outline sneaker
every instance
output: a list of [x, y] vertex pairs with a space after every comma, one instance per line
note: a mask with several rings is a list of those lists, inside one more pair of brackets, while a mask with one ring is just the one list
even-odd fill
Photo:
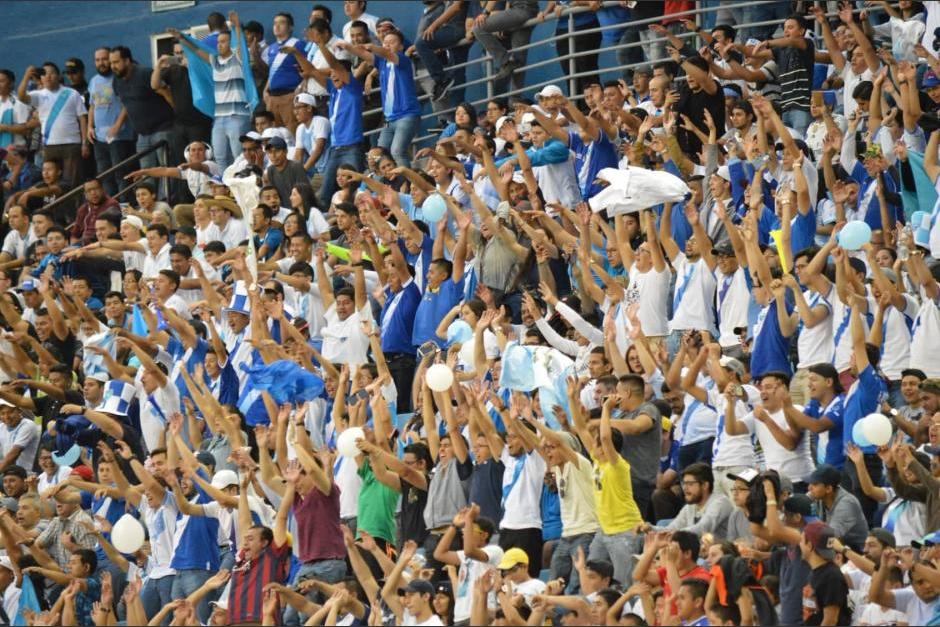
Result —
[[493, 77], [493, 81], [500, 81], [510, 77], [519, 66], [518, 62], [511, 58], [504, 63]]
[[453, 77], [449, 77], [441, 82], [435, 82], [432, 92], [432, 100], [435, 102], [439, 102], [445, 98], [450, 88], [454, 85], [455, 80]]

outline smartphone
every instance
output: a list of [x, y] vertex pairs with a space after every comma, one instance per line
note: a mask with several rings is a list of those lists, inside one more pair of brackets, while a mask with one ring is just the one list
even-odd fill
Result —
[[351, 398], [353, 403], [361, 401], [368, 401], [370, 397], [368, 392], [364, 389], [362, 389], [353, 394]]
[[439, 350], [438, 346], [432, 341], [428, 341], [421, 345], [418, 350], [419, 359], [423, 359], [430, 355], [432, 355]]

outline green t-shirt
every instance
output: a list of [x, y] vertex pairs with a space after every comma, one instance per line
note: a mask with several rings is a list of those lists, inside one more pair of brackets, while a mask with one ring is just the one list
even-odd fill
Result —
[[383, 539], [391, 543], [395, 543], [395, 535], [394, 513], [399, 494], [376, 479], [369, 461], [365, 460], [363, 464], [358, 470], [358, 474], [362, 479], [362, 484], [359, 496], [357, 516], [357, 533], [364, 530], [374, 537]]

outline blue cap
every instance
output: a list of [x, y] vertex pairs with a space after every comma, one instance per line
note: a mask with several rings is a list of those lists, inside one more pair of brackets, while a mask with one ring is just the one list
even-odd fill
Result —
[[23, 292], [28, 292], [37, 291], [38, 287], [35, 281], [31, 280], [24, 280], [20, 286], [20, 290]]
[[919, 540], [911, 540], [911, 547], [918, 548], [934, 546], [940, 544], [940, 531], [936, 531], [926, 535]]
[[922, 81], [922, 87], [926, 89], [935, 87], [940, 86], [940, 79], [933, 70], [928, 70], [924, 75]]

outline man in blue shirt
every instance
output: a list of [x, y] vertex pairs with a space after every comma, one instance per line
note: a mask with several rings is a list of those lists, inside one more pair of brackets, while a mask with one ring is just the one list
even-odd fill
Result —
[[845, 433], [843, 429], [845, 396], [838, 372], [831, 363], [819, 363], [808, 367], [808, 395], [810, 400], [802, 412], [789, 403], [784, 406], [785, 416], [792, 429], [798, 432], [806, 430], [818, 435], [817, 454], [817, 463], [830, 465], [841, 470], [845, 464]]
[[[111, 50], [105, 46], [95, 50], [94, 57], [95, 66], [98, 73], [89, 81], [88, 90], [90, 103], [88, 116], [89, 122], [88, 139], [93, 142], [95, 163], [99, 172], [103, 172], [124, 160], [134, 153], [134, 132], [127, 120], [127, 113], [120, 100], [114, 92], [112, 75], [109, 55]], [[102, 179], [107, 195], [113, 197], [119, 189], [119, 182], [130, 169], [126, 167]]]
[[[853, 294], [853, 305], [850, 311], [850, 331], [853, 344], [853, 351], [850, 363], [851, 373], [857, 378], [846, 394], [843, 433], [851, 436], [855, 423], [872, 413], [877, 412], [882, 402], [886, 399], [887, 387], [884, 378], [878, 369], [880, 358], [880, 347], [866, 342], [865, 332], [861, 318], [860, 307], [864, 306], [864, 298]], [[864, 494], [854, 464], [849, 464], [845, 466], [845, 476], [851, 483], [851, 492], [858, 495], [867, 519], [870, 524], [878, 504], [872, 499]], [[882, 485], [884, 468], [874, 446], [862, 447], [865, 458], [865, 463], [874, 485]]]
[[292, 36], [294, 21], [291, 13], [281, 12], [275, 15], [273, 22], [273, 32], [276, 40], [269, 44], [261, 54], [269, 69], [268, 81], [263, 93], [263, 98], [267, 109], [275, 115], [276, 125], [288, 128], [292, 134], [296, 131], [297, 122], [293, 112], [294, 91], [302, 79], [296, 54], [291, 54], [295, 50], [301, 55], [306, 55], [306, 43]]
[[413, 332], [417, 311], [422, 299], [421, 294], [399, 246], [392, 245], [385, 261], [385, 268], [387, 275], [387, 285], [384, 290], [384, 301], [379, 319], [380, 325], [382, 351], [398, 392], [397, 408], [400, 413], [406, 413], [412, 411], [412, 381], [416, 366], [415, 355], [416, 347], [413, 343]]
[[[308, 63], [304, 64], [305, 72], [329, 92], [329, 117], [331, 126], [330, 147], [323, 176], [323, 182], [320, 192], [321, 206], [329, 206], [332, 196], [338, 188], [336, 180], [337, 172], [341, 166], [349, 166], [357, 172], [365, 169], [364, 156], [362, 149], [363, 131], [362, 119], [363, 109], [363, 84], [352, 74], [349, 62], [338, 60], [328, 45], [331, 34], [330, 29], [311, 27], [310, 36], [317, 45], [329, 67], [329, 71], [318, 69]], [[298, 59], [304, 58], [299, 50], [293, 50], [293, 56]]]
[[[412, 344], [417, 347], [430, 340], [435, 342], [442, 348], [446, 348], [446, 340], [437, 337], [436, 328], [440, 320], [456, 305], [463, 299], [464, 268], [467, 250], [468, 233], [472, 220], [470, 215], [462, 214], [458, 222], [459, 236], [455, 249], [452, 263], [443, 258], [445, 221], [441, 220], [438, 224], [439, 236], [434, 240], [433, 259], [427, 271], [424, 292], [416, 313], [412, 339]], [[444, 196], [452, 211], [456, 209], [453, 199]]]

